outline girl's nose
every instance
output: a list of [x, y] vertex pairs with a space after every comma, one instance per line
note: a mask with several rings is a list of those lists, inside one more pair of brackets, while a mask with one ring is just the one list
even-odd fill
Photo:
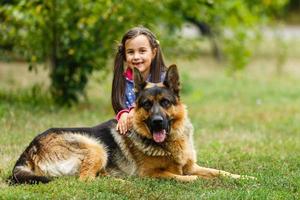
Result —
[[139, 59], [140, 58], [140, 54], [138, 53], [134, 53], [133, 58], [134, 59]]

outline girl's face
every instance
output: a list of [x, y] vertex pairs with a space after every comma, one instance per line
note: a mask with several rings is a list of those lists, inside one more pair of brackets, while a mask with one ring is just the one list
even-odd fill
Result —
[[125, 59], [126, 65], [132, 69], [135, 67], [141, 72], [144, 78], [147, 78], [150, 72], [151, 63], [156, 54], [156, 48], [152, 49], [149, 42], [148, 38], [144, 35], [139, 35], [134, 38], [130, 39], [128, 39], [125, 43]]

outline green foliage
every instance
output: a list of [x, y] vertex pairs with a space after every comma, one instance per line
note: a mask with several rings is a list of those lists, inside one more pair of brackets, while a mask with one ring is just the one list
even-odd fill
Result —
[[134, 0], [123, 1], [119, 0], [50, 0], [46, 1], [36, 0], [21, 0], [19, 1], [5, 1], [0, 8], [1, 32], [0, 45], [4, 48], [12, 48], [18, 54], [23, 55], [31, 64], [29, 69], [33, 69], [38, 62], [47, 62], [50, 67], [51, 91], [56, 101], [62, 104], [71, 104], [78, 101], [93, 71], [103, 69], [106, 65], [107, 59], [114, 55], [114, 50], [116, 43], [129, 28], [139, 25], [147, 26], [160, 36], [162, 40], [162, 45], [171, 46], [176, 49], [177, 41], [181, 34], [180, 29], [187, 19], [191, 19], [208, 24], [212, 30], [212, 36], [217, 37], [228, 61], [229, 71], [233, 72], [244, 68], [248, 62], [252, 51], [248, 44], [256, 40], [256, 35], [260, 29], [260, 25], [275, 14], [279, 13], [289, 0], [264, 1], [238, 0], [191, 0], [187, 1], [175, 0], [167, 0], [162, 2], [153, 0], [138, 1]]
[[[94, 69], [104, 69], [108, 56], [113, 54], [116, 39], [121, 37], [124, 32], [130, 27], [140, 22], [146, 25], [150, 25], [144, 20], [140, 20], [143, 10], [143, 3], [134, 3], [134, 1], [128, 1], [128, 6], [123, 6], [122, 1], [113, 1], [105, 0], [93, 1], [87, 0], [83, 1], [79, 0], [59, 0], [41, 1], [37, 0], [29, 1], [24, 0], [11, 4], [6, 4], [0, 9], [4, 13], [6, 25], [1, 28], [5, 29], [6, 40], [10, 39], [14, 41], [14, 49], [24, 55], [31, 64], [30, 69], [34, 68], [37, 62], [47, 61], [51, 68], [50, 76], [52, 81], [51, 86], [51, 92], [57, 102], [61, 104], [65, 103], [70, 104], [78, 101], [79, 94], [82, 94], [88, 81], [88, 76], [92, 73]], [[154, 16], [148, 13], [148, 21]], [[147, 19], [147, 13], [144, 13], [144, 19]]]

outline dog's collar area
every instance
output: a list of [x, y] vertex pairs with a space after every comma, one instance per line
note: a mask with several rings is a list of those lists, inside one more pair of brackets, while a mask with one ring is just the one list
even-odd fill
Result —
[[136, 131], [131, 131], [128, 135], [128, 136], [136, 147], [145, 154], [149, 156], [170, 156], [171, 154], [171, 153], [165, 150], [162, 145], [155, 142], [150, 139], [143, 137], [135, 132]]

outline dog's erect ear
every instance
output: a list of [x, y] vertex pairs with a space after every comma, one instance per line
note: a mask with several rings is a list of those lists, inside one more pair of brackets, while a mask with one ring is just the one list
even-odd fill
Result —
[[167, 71], [166, 74], [165, 79], [163, 83], [166, 87], [173, 91], [175, 95], [176, 94], [179, 98], [180, 85], [179, 76], [178, 72], [177, 67], [174, 63], [173, 65], [169, 66]]
[[137, 93], [143, 89], [144, 89], [145, 85], [146, 87], [146, 82], [143, 77], [139, 70], [136, 68], [134, 68], [134, 84], [135, 92]]

